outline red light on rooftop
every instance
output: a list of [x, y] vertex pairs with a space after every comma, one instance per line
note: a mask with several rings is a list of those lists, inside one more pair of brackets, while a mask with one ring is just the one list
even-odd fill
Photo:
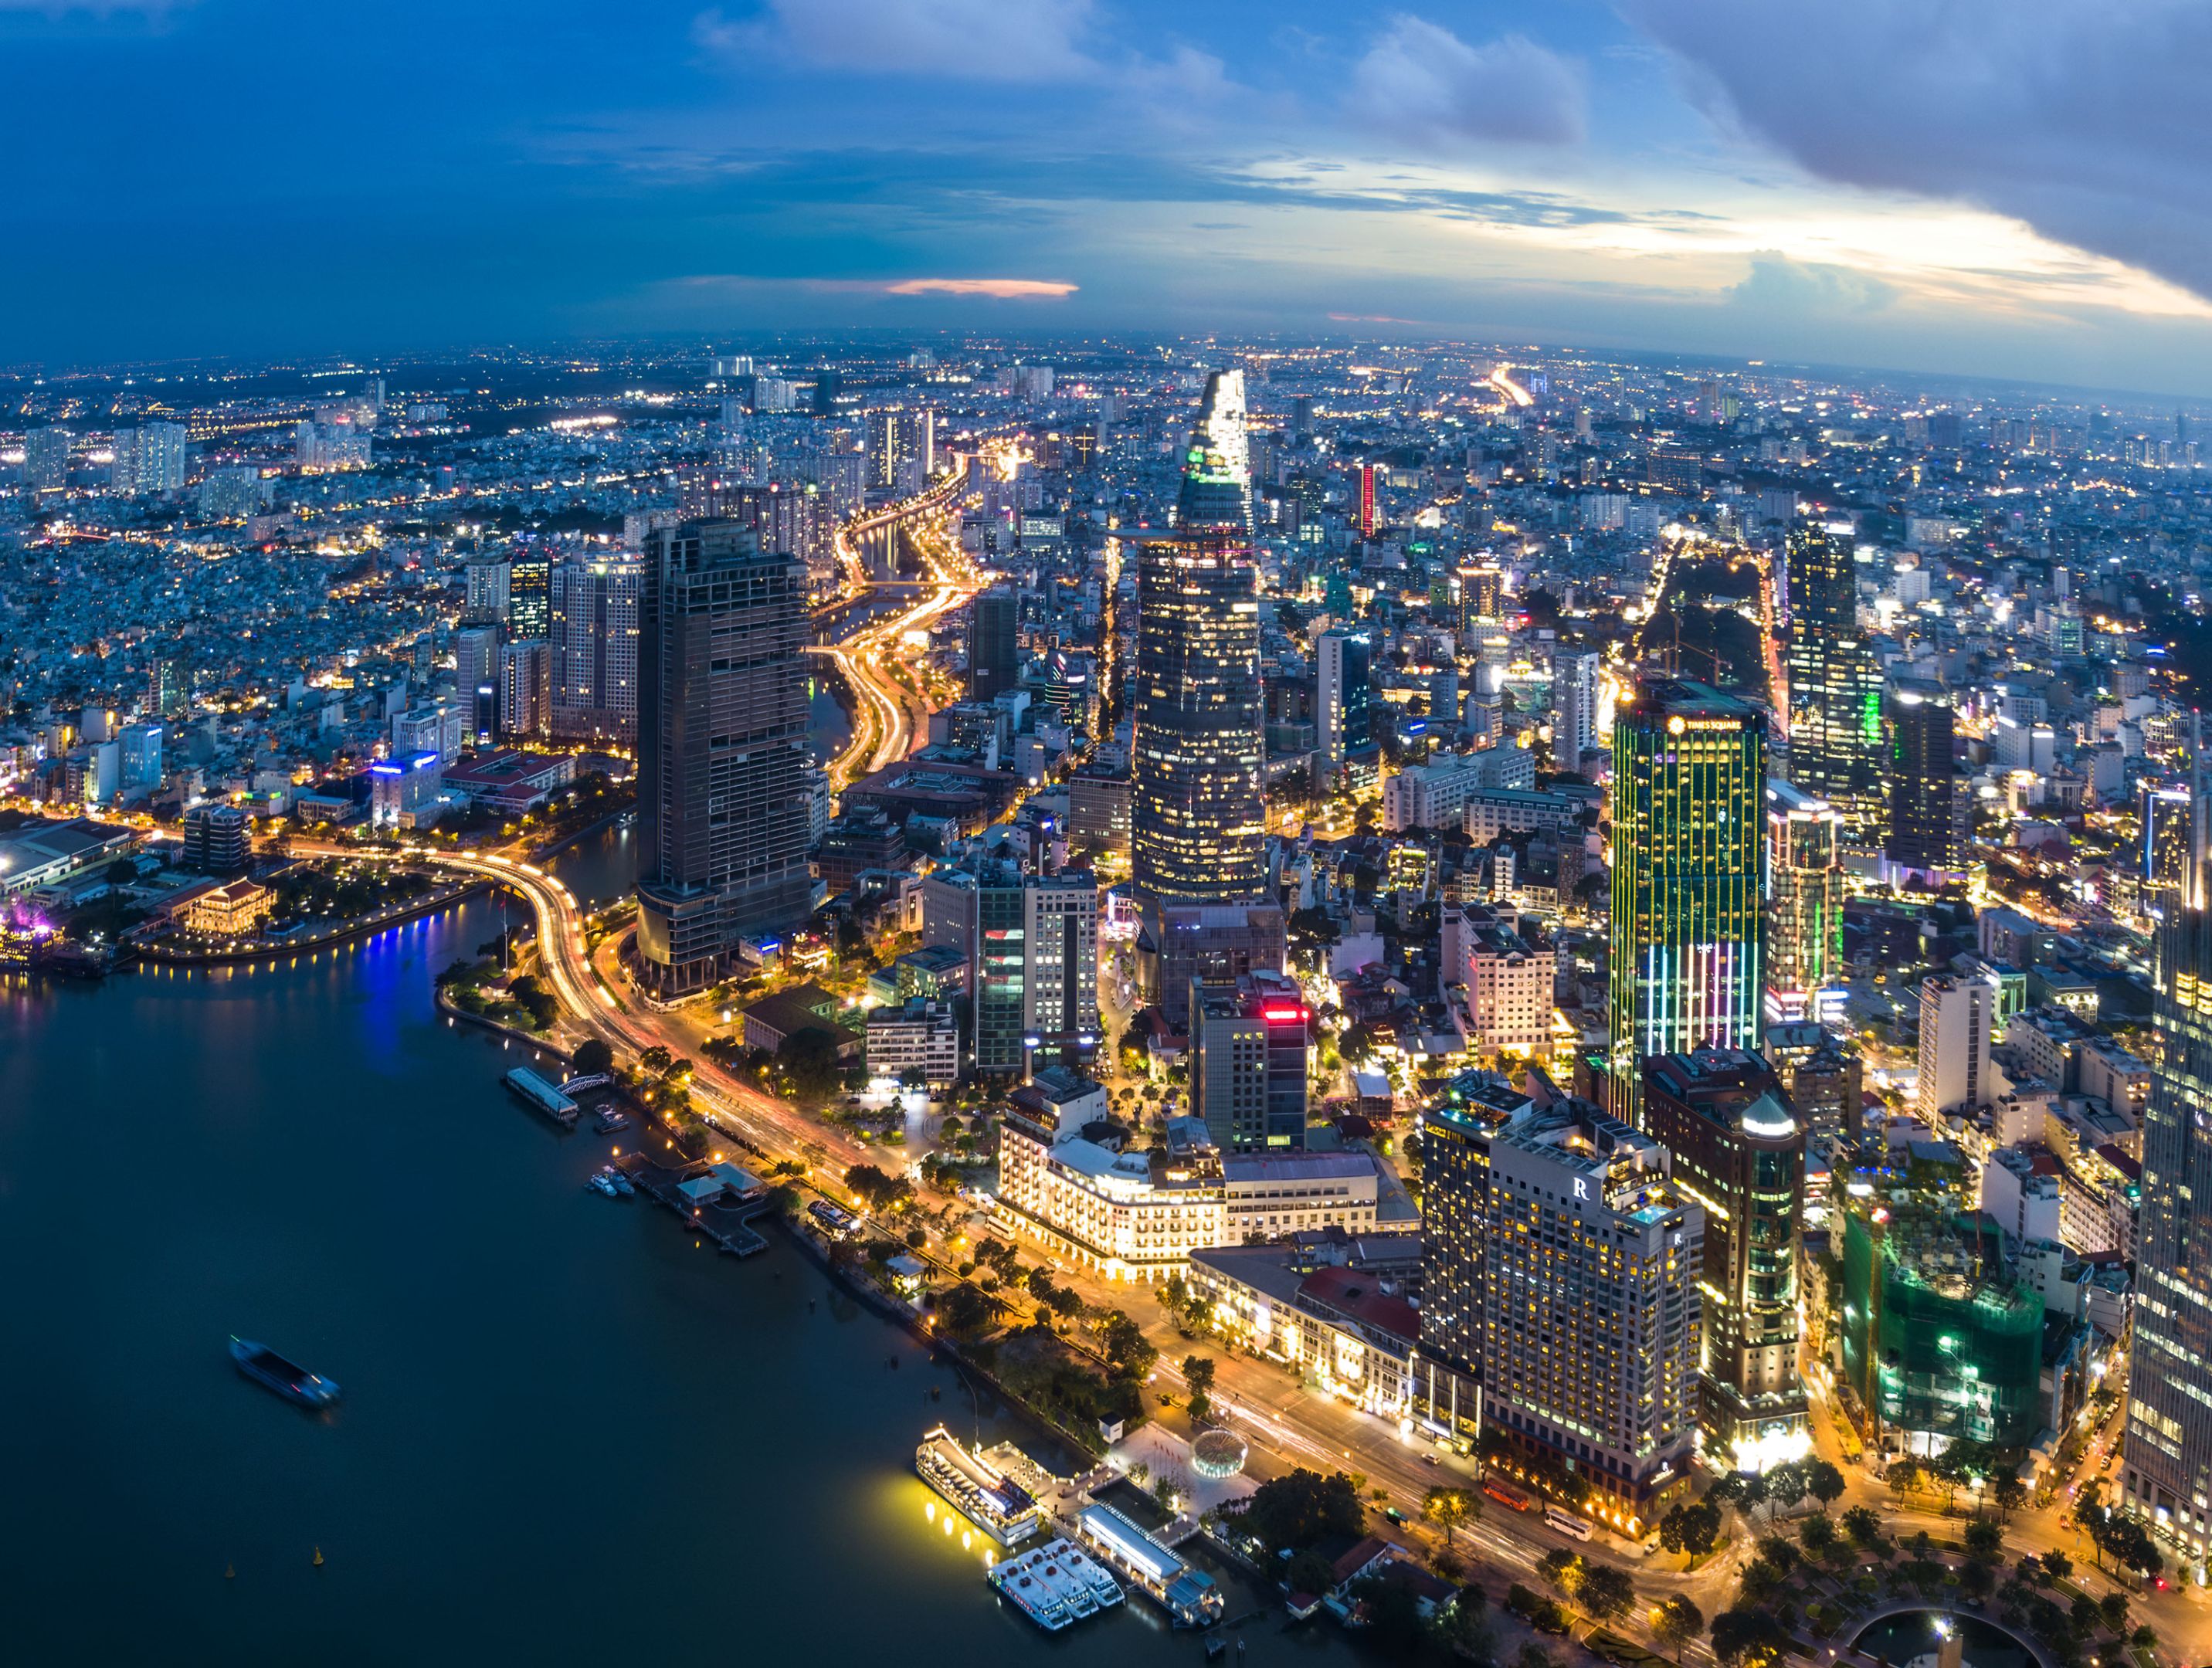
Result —
[[1285, 1021], [1304, 1021], [1307, 1015], [1302, 1007], [1269, 1008], [1263, 1010], [1264, 1017], [1270, 1022]]

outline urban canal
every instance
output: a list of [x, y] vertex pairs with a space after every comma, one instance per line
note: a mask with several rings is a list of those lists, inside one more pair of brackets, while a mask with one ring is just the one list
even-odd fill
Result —
[[[1048, 1450], [986, 1401], [980, 1425], [965, 1388], [904, 1334], [850, 1301], [785, 1240], [742, 1265], [698, 1249], [663, 1212], [586, 1191], [607, 1139], [555, 1132], [501, 1091], [498, 1072], [528, 1056], [434, 1013], [434, 975], [498, 931], [499, 907], [482, 899], [289, 967], [125, 974], [98, 986], [0, 986], [0, 1253], [11, 1273], [1, 1299], [0, 1407], [9, 1509], [0, 1516], [0, 1570], [14, 1661], [412, 1663], [688, 1660], [975, 1663], [1048, 1652], [1062, 1665], [1200, 1661], [1201, 1647], [1139, 1599], [1048, 1640], [989, 1592], [981, 1554], [930, 1522], [910, 1459], [929, 1422]], [[225, 1346], [233, 1333], [263, 1341], [342, 1384], [345, 1400], [326, 1416], [301, 1414], [235, 1374]], [[1276, 1606], [1245, 1629], [1250, 1664], [1350, 1665], [1360, 1656], [1327, 1625], [1285, 1632]], [[583, 898], [617, 891], [634, 830], [611, 827], [555, 864]], [[1260, 1603], [1232, 1580], [1232, 1616]]]

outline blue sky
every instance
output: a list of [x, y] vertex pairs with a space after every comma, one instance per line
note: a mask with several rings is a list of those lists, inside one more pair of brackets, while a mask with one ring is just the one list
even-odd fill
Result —
[[1805, 359], [2212, 394], [2212, 118], [2198, 90], [2212, 68], [2212, 10], [2176, 0], [2084, 8], [2069, 0], [1867, 0], [1800, 8], [1762, 0], [1563, 0], [1530, 5], [1158, 4], [1146, 0], [769, 0], [302, 4], [288, 0], [0, 0], [0, 140], [11, 161], [0, 204], [0, 362], [393, 349], [673, 331], [727, 342], [748, 330], [836, 325], [1443, 335]]

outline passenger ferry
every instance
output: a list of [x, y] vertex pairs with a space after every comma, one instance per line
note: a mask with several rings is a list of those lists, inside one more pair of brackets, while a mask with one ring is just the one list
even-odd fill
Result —
[[915, 1470], [923, 1481], [991, 1538], [1011, 1549], [1034, 1535], [1039, 1528], [1039, 1515], [1035, 1498], [994, 1465], [962, 1444], [941, 1424], [927, 1434], [915, 1453]]
[[991, 1585], [1047, 1631], [1056, 1632], [1124, 1599], [1121, 1586], [1103, 1566], [1065, 1538], [1056, 1538], [1029, 1552], [1001, 1561], [987, 1575]]

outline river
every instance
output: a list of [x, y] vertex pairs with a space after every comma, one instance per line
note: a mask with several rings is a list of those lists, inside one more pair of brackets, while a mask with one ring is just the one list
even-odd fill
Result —
[[[481, 899], [292, 967], [125, 974], [99, 986], [0, 986], [0, 1574], [11, 1662], [405, 1664], [681, 1660], [968, 1663], [1046, 1653], [1065, 1665], [1200, 1661], [1200, 1647], [1139, 1601], [1048, 1641], [984, 1586], [982, 1555], [929, 1522], [910, 1454], [929, 1422], [1037, 1443], [893, 1327], [850, 1302], [785, 1240], [743, 1265], [695, 1247], [665, 1212], [584, 1189], [608, 1141], [553, 1131], [503, 1093], [497, 1073], [527, 1054], [434, 1014], [434, 974], [497, 931], [498, 908]], [[304, 1416], [235, 1375], [224, 1347], [234, 1332], [268, 1343], [343, 1383], [345, 1400], [328, 1416]], [[1317, 1626], [1284, 1633], [1278, 1610], [1249, 1627], [1251, 1665], [1357, 1661], [1344, 1636]], [[555, 864], [583, 897], [619, 873], [631, 831], [611, 828]]]

